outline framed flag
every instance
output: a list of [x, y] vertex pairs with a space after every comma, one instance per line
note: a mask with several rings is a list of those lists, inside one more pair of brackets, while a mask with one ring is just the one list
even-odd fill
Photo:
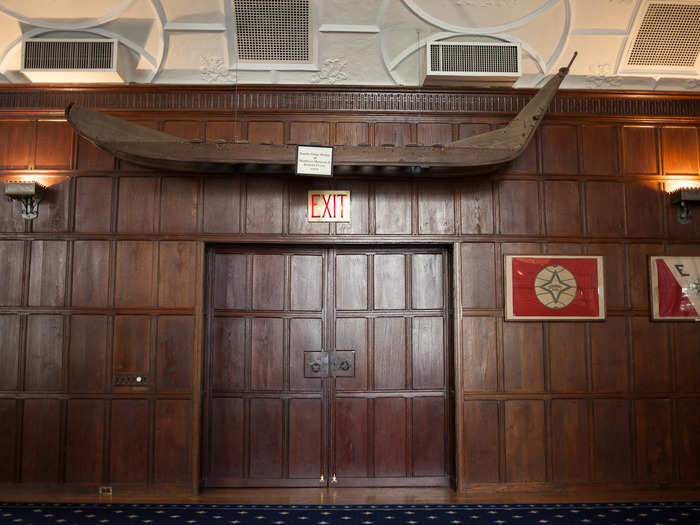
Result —
[[689, 257], [651, 256], [650, 261], [650, 287], [652, 303], [652, 320], [700, 320], [700, 257]]
[[531, 256], [504, 256], [506, 320], [605, 320], [603, 261], [601, 256], [576, 256], [535, 255]]

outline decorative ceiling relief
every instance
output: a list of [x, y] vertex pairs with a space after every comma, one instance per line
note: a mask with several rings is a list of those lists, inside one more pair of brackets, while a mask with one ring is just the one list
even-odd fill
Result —
[[590, 65], [589, 67], [590, 75], [586, 77], [586, 82], [589, 87], [596, 89], [616, 89], [622, 87], [622, 78], [613, 76], [611, 76], [614, 69], [612, 65], [605, 63], [607, 64]]
[[204, 82], [212, 84], [229, 84], [236, 83], [237, 79], [236, 72], [229, 70], [223, 57], [200, 56], [200, 77]]
[[[309, 60], [291, 64], [236, 59], [235, 0], [93, 0], [84, 3], [73, 0], [0, 0], [0, 82], [28, 83], [21, 66], [23, 40], [32, 38], [117, 39], [120, 58], [126, 60], [125, 82], [144, 83], [245, 84], [261, 83], [304, 84], [402, 85], [419, 87], [423, 81], [429, 43], [469, 42], [518, 44], [521, 48], [521, 74], [515, 88], [538, 88], [578, 51], [579, 56], [562, 87], [577, 89], [643, 89], [699, 91], [700, 58], [683, 70], [651, 66], [647, 69], [625, 70], [625, 51], [636, 38], [636, 30], [653, 0], [309, 0]], [[263, 11], [252, 9], [252, 27], [264, 26]], [[677, 0], [679, 4], [700, 5], [700, 0]], [[662, 41], [663, 30], [651, 42]]]
[[311, 78], [311, 83], [334, 84], [340, 81], [344, 81], [348, 79], [347, 73], [343, 70], [347, 64], [347, 59], [342, 58], [325, 59], [319, 72], [313, 74]]

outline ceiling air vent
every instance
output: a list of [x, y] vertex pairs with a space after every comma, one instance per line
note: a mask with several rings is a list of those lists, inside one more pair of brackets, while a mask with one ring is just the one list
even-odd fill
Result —
[[698, 59], [700, 55], [700, 2], [696, 0], [646, 0], [641, 7], [628, 41], [620, 66], [619, 73], [633, 74], [659, 72], [665, 75], [674, 74], [698, 74]]
[[427, 46], [426, 64], [423, 85], [429, 86], [446, 85], [477, 85], [512, 84], [521, 77], [521, 52], [519, 44], [505, 43], [487, 43], [451, 42], [449, 43], [432, 43]]
[[311, 0], [233, 0], [233, 5], [236, 39], [235, 37], [236, 53], [239, 60], [244, 62], [287, 63], [307, 63], [312, 60], [311, 31]]
[[22, 56], [22, 72], [34, 82], [124, 82], [124, 77], [118, 54], [118, 41], [113, 39], [31, 39], [23, 41]]

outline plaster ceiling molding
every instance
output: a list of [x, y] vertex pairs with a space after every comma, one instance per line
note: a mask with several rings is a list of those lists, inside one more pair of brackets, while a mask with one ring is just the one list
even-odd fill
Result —
[[191, 0], [168, 0], [163, 3], [163, 8], [166, 19], [166, 30], [190, 30], [195, 31], [200, 30], [204, 31], [213, 30], [214, 26], [219, 28], [219, 30], [225, 30], [225, 25], [227, 21], [227, 17], [226, 0], [198, 0], [194, 2]]
[[94, 0], [77, 2], [73, 0], [53, 0], [49, 2], [45, 0], [3, 0], [0, 4], [0, 10], [21, 22], [31, 26], [57, 30], [77, 30], [95, 27], [121, 16], [135, 0]]
[[[330, 82], [323, 79], [343, 62], [341, 71], [344, 75], [334, 76], [334, 83], [339, 84], [368, 85], [390, 85], [394, 83], [385, 68], [381, 55], [377, 33], [358, 33], [322, 32], [319, 36], [320, 67], [318, 72], [300, 72], [296, 73], [280, 71], [281, 83], [318, 83], [322, 84]], [[339, 58], [340, 62], [332, 62]]]
[[235, 84], [237, 80], [236, 72], [228, 69], [227, 64], [224, 58], [219, 56], [200, 56], [200, 77], [203, 82], [211, 84]]
[[605, 78], [588, 79], [589, 76], [596, 77], [615, 77], [615, 65], [617, 61], [620, 49], [624, 44], [626, 35], [600, 35], [594, 38], [586, 35], [571, 35], [561, 55], [563, 62], [572, 56], [575, 51], [579, 53], [571, 68], [570, 74], [562, 82], [563, 89], [597, 89], [596, 85], [601, 85], [608, 82]]
[[655, 89], [659, 91], [700, 91], [700, 79], [674, 78], [661, 78], [656, 84]]
[[355, 26], [376, 27], [378, 16], [384, 0], [362, 0], [361, 2], [348, 0], [323, 0], [320, 7], [320, 21], [321, 31], [324, 31], [324, 26], [344, 26], [348, 28]]
[[587, 35], [594, 39], [597, 35], [623, 34], [627, 35], [632, 24], [638, 7], [638, 0], [585, 0], [584, 2], [578, 1], [571, 2], [573, 16], [572, 35]]
[[[228, 41], [224, 32], [211, 33], [187, 31], [183, 32], [168, 32], [168, 53], [162, 64], [161, 71], [157, 81], [170, 82], [180, 74], [183, 82], [200, 84], [207, 83], [229, 82], [228, 78], [235, 78], [242, 81], [240, 73], [236, 78], [236, 72], [229, 69], [226, 58], [227, 54]], [[227, 72], [231, 72], [231, 76], [227, 76]], [[163, 76], [167, 73], [168, 80]], [[204, 66], [206, 73], [202, 74]], [[221, 63], [217, 62], [221, 56]]]

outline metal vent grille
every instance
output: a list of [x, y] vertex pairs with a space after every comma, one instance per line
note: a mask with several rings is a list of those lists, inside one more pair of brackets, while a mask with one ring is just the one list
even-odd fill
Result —
[[310, 0], [233, 0], [236, 32], [237, 53], [239, 60], [279, 62], [306, 62], [310, 60]]
[[518, 45], [448, 43], [446, 44], [431, 44], [430, 52], [432, 72], [492, 73], [508, 73], [519, 74]]
[[94, 70], [113, 69], [115, 40], [43, 40], [37, 39], [25, 41], [23, 63], [23, 70]]
[[673, 3], [662, 3], [650, 2], [646, 10], [628, 57], [627, 66], [654, 66], [693, 67], [697, 60], [700, 49], [700, 5]]

